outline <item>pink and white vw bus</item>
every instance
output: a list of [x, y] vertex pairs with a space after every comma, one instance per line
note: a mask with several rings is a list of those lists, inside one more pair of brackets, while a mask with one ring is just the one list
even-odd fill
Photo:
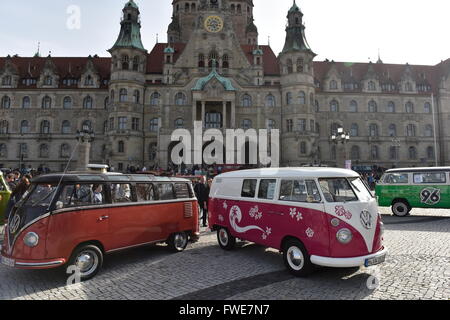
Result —
[[234, 246], [237, 238], [280, 250], [283, 254], [285, 264], [291, 273], [297, 276], [306, 276], [313, 270], [314, 265], [333, 267], [345, 267], [370, 266], [384, 262], [388, 250], [382, 245], [383, 227], [376, 200], [358, 174], [351, 170], [332, 168], [269, 168], [238, 171], [218, 175], [213, 181], [209, 202], [209, 225], [212, 231], [217, 231], [217, 237], [220, 247], [230, 251]]

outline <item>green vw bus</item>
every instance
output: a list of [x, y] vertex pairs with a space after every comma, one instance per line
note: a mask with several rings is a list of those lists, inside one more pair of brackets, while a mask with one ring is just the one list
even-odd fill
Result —
[[378, 200], [378, 204], [385, 207], [392, 206], [392, 211], [395, 216], [404, 216], [408, 215], [412, 208], [450, 208], [450, 167], [430, 167], [428, 168], [408, 168], [387, 170], [376, 187], [376, 193]]
[[6, 209], [10, 197], [11, 191], [6, 181], [2, 172], [0, 170], [0, 224], [1, 226], [4, 222], [5, 209]]

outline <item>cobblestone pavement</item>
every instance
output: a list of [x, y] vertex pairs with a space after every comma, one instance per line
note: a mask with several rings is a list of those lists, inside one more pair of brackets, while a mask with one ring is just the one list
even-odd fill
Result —
[[308, 278], [294, 278], [286, 271], [280, 254], [275, 250], [244, 242], [239, 243], [235, 250], [228, 252], [219, 248], [215, 235], [203, 228], [201, 240], [195, 244], [190, 244], [184, 252], [176, 254], [169, 253], [165, 245], [158, 245], [112, 254], [106, 257], [103, 270], [93, 279], [78, 285], [66, 286], [66, 276], [59, 270], [21, 270], [0, 266], [0, 299], [137, 299], [205, 299], [209, 300], [242, 299], [258, 300], [313, 299], [450, 299], [450, 210], [413, 210], [411, 216], [400, 218], [391, 216], [389, 208], [381, 208], [386, 227], [385, 244], [391, 252], [384, 264], [367, 268], [348, 268], [342, 269], [320, 268]]

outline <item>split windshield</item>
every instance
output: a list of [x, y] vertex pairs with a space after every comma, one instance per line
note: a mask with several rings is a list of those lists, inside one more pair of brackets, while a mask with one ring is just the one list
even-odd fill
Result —
[[365, 201], [370, 201], [373, 197], [364, 183], [360, 178], [354, 177], [356, 178], [327, 178], [319, 179], [319, 184], [322, 191], [327, 202], [338, 202]]

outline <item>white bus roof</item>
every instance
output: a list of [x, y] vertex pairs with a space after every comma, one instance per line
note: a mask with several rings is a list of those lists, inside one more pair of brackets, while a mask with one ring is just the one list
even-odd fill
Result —
[[400, 168], [390, 169], [385, 172], [387, 173], [391, 173], [400, 172], [404, 173], [409, 172], [418, 172], [441, 171], [450, 171], [450, 167], [415, 167], [413, 168]]
[[304, 177], [308, 178], [319, 177], [337, 178], [342, 177], [359, 177], [358, 173], [354, 171], [346, 169], [335, 168], [327, 167], [301, 167], [297, 168], [291, 167], [293, 168], [266, 168], [258, 169], [242, 170], [225, 173], [219, 175], [216, 177], [223, 178], [250, 178], [273, 177]]

